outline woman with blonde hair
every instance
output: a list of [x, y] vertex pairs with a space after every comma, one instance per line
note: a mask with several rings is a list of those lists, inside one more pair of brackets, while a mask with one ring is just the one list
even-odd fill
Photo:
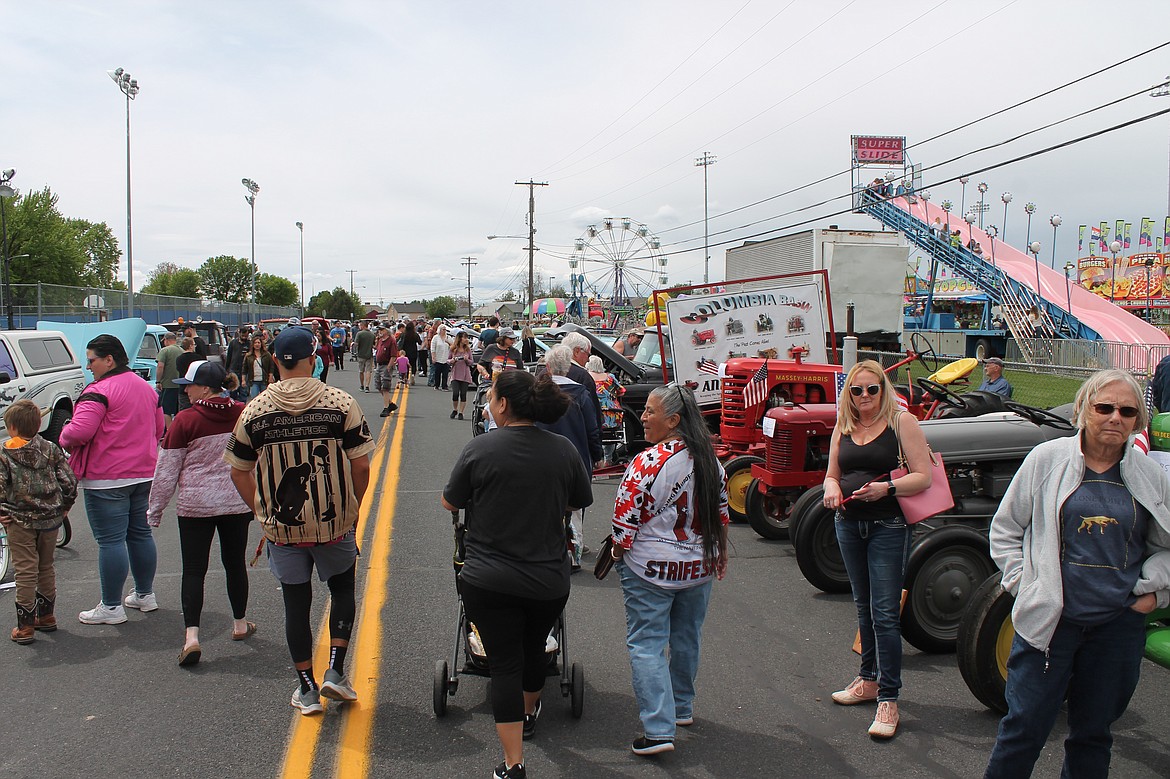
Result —
[[[898, 408], [893, 385], [878, 363], [869, 359], [856, 364], [848, 373], [844, 394], [839, 400], [838, 420], [831, 439], [829, 462], [824, 483], [824, 505], [835, 511], [835, 530], [857, 610], [862, 651], [859, 675], [844, 689], [832, 694], [833, 701], [844, 706], [877, 701], [879, 707], [868, 733], [882, 739], [895, 735], [899, 719], [898, 698], [901, 685], [902, 638], [900, 632], [900, 599], [910, 543], [910, 530], [895, 496], [919, 494], [931, 486], [929, 449], [916, 419]], [[899, 467], [901, 449], [910, 472], [894, 480], [889, 473]]]

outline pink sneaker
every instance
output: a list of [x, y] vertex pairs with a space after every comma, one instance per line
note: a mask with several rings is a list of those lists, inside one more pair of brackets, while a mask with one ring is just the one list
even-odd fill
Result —
[[895, 735], [899, 722], [899, 716], [898, 705], [896, 701], [885, 701], [879, 703], [875, 717], [868, 731], [870, 737], [885, 739], [891, 738]]
[[878, 685], [876, 681], [866, 680], [858, 676], [844, 689], [833, 693], [831, 697], [834, 702], [841, 705], [853, 705], [876, 701], [878, 693]]

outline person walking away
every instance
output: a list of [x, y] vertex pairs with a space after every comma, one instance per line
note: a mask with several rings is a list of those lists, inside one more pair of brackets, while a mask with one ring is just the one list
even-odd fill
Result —
[[[476, 436], [463, 448], [440, 498], [447, 511], [466, 511], [465, 561], [457, 584], [468, 619], [476, 626], [490, 662], [492, 710], [504, 758], [493, 774], [498, 779], [525, 779], [523, 739], [534, 738], [548, 666], [545, 641], [569, 598], [569, 565], [565, 549], [565, 513], [593, 504], [590, 478], [572, 444], [561, 436], [539, 429], [534, 423], [552, 423], [568, 409], [570, 402], [547, 375], [537, 379], [524, 370], [503, 371], [489, 391], [488, 401], [499, 428], [490, 435]], [[516, 495], [524, 495], [524, 511], [516, 511]]]
[[466, 332], [460, 331], [456, 336], [448, 359], [451, 375], [450, 385], [452, 392], [452, 401], [453, 407], [449, 418], [462, 420], [467, 399], [467, 392], [472, 380], [472, 355], [470, 341]]
[[[369, 482], [369, 453], [376, 446], [357, 402], [350, 394], [311, 378], [314, 336], [302, 328], [288, 328], [275, 339], [273, 349], [283, 377], [250, 403], [239, 417], [224, 454], [236, 488], [263, 526], [270, 569], [281, 584], [285, 608], [286, 637], [298, 681], [290, 702], [303, 716], [323, 711], [320, 696], [339, 701], [355, 701], [358, 695], [345, 676], [344, 666], [355, 615], [356, 524], [360, 505]], [[312, 596], [311, 576], [314, 566], [330, 590], [330, 659], [320, 686], [312, 667], [313, 637], [309, 619]]]
[[355, 351], [358, 363], [359, 381], [359, 391], [366, 393], [370, 392], [374, 361], [373, 349], [376, 335], [369, 329], [369, 321], [362, 319], [359, 324], [359, 329], [354, 338]]
[[317, 341], [317, 346], [315, 352], [316, 356], [320, 361], [319, 369], [313, 378], [319, 378], [322, 382], [326, 382], [329, 370], [331, 366], [336, 367], [338, 361], [344, 363], [344, 354], [339, 350], [334, 347], [329, 339], [319, 337]]
[[17, 625], [11, 633], [11, 640], [21, 645], [34, 642], [36, 631], [51, 632], [57, 629], [55, 614], [56, 580], [53, 561], [58, 530], [76, 499], [77, 482], [63, 451], [55, 444], [38, 435], [41, 419], [40, 410], [34, 402], [22, 398], [4, 410], [4, 421], [9, 438], [0, 449], [0, 521], [5, 527], [14, 570]]
[[229, 396], [238, 386], [236, 375], [226, 373], [220, 364], [200, 360], [189, 367], [185, 375], [176, 381], [191, 399], [191, 407], [179, 414], [167, 432], [160, 450], [147, 509], [147, 523], [154, 528], [159, 527], [165, 509], [176, 494], [179, 536], [182, 561], [181, 599], [186, 637], [178, 660], [180, 667], [196, 664], [202, 655], [199, 634], [209, 556], [212, 541], [218, 534], [220, 550], [233, 617], [232, 640], [243, 640], [255, 633], [256, 625], [245, 620], [249, 589], [246, 559], [249, 524], [253, 516], [247, 504], [240, 498], [231, 479], [231, 470], [222, 455], [244, 405]]
[[522, 359], [525, 364], [537, 362], [539, 356], [533, 329], [529, 326], [525, 326], [521, 332], [521, 351]]
[[177, 334], [170, 332], [162, 334], [163, 347], [156, 356], [156, 363], [155, 386], [160, 398], [159, 402], [165, 416], [165, 421], [168, 426], [178, 410], [178, 386], [174, 384], [174, 379], [180, 376], [177, 367], [177, 361], [183, 350], [177, 343]]
[[984, 362], [984, 378], [977, 390], [996, 393], [1010, 399], [1013, 392], [1012, 386], [1003, 376], [1004, 363], [1002, 359], [997, 357], [989, 357]]
[[724, 579], [727, 567], [727, 525], [729, 520], [725, 474], [717, 461], [709, 434], [691, 390], [674, 384], [654, 389], [648, 397], [642, 421], [650, 447], [637, 454], [623, 476], [613, 514], [613, 552], [622, 587], [634, 691], [644, 732], [630, 746], [635, 755], [651, 755], [673, 750], [676, 727], [693, 725], [695, 688], [700, 656], [701, 631], [715, 579]]
[[[545, 358], [545, 366], [553, 381], [572, 401], [570, 407], [553, 423], [538, 422], [537, 426], [565, 437], [574, 445], [587, 472], [592, 473], [594, 463], [603, 460], [599, 429], [592, 412], [592, 406], [588, 390], [566, 376], [572, 361], [570, 348], [560, 344], [550, 348]], [[583, 513], [574, 512], [570, 519], [571, 537], [572, 573], [580, 570], [585, 546], [583, 532]]]
[[[183, 376], [194, 361], [206, 359], [197, 353], [194, 338], [184, 337], [177, 342], [184, 352], [177, 357], [175, 366], [178, 376]], [[190, 402], [181, 386], [178, 386], [177, 401], [178, 412], [190, 407]], [[175, 378], [176, 386], [179, 378]]]
[[398, 350], [395, 340], [386, 326], [380, 326], [378, 330], [374, 353], [375, 357], [374, 387], [382, 396], [384, 409], [379, 416], [385, 417], [397, 409], [397, 405], [389, 399], [394, 388], [397, 371]]
[[[418, 372], [418, 358], [421, 341], [413, 321], [406, 321], [399, 345], [400, 355], [407, 358], [407, 373], [411, 387], [415, 384], [415, 377]], [[403, 373], [401, 369], [402, 363], [399, 359], [400, 375]]]
[[[85, 624], [119, 624], [127, 621], [124, 606], [150, 612], [159, 608], [153, 587], [157, 561], [157, 549], [146, 519], [147, 504], [158, 456], [158, 444], [164, 433], [164, 415], [150, 386], [128, 367], [129, 360], [121, 341], [110, 335], [99, 335], [86, 345], [87, 361], [96, 379], [78, 396], [72, 417], [59, 435], [60, 446], [70, 453], [70, 465], [84, 491], [85, 512], [97, 543], [101, 601], [95, 608], [79, 613], [79, 621]], [[133, 574], [134, 587], [123, 601], [122, 593], [128, 572]]]
[[433, 377], [430, 373], [430, 366], [431, 362], [430, 353], [430, 344], [434, 334], [431, 328], [425, 322], [419, 328], [420, 343], [418, 351], [418, 364], [417, 375], [428, 377], [427, 386], [433, 386]]
[[[844, 706], [877, 701], [877, 711], [868, 733], [875, 738], [892, 738], [899, 724], [898, 700], [901, 687], [902, 641], [900, 630], [900, 603], [911, 534], [895, 495], [915, 495], [929, 488], [931, 481], [929, 452], [923, 432], [912, 415], [900, 412], [892, 383], [876, 361], [866, 360], [857, 363], [846, 376], [846, 389], [830, 444], [829, 462], [824, 483], [824, 506], [835, 511], [835, 529], [857, 610], [862, 652], [859, 674], [845, 689], [832, 693], [832, 701]], [[899, 468], [899, 450], [904, 452], [909, 473], [893, 481], [889, 471]]]
[[225, 360], [228, 371], [236, 376], [238, 387], [233, 396], [235, 400], [246, 401], [248, 397], [248, 383], [243, 374], [243, 360], [250, 346], [247, 328], [241, 327], [237, 330], [236, 337], [228, 345]]
[[[331, 362], [337, 370], [344, 370], [344, 364], [345, 344], [347, 336], [347, 332], [340, 320], [335, 320], [332, 328], [328, 334], [328, 338], [321, 337], [322, 343], [329, 342], [328, 357], [325, 361], [327, 367]], [[324, 356], [320, 349], [317, 354]], [[322, 381], [327, 374], [326, 368]]]
[[432, 385], [439, 391], [446, 392], [449, 388], [449, 373], [450, 367], [448, 363], [451, 352], [451, 348], [445, 325], [439, 324], [435, 329], [430, 344], [430, 353], [432, 361], [433, 375]]
[[[399, 382], [406, 387], [408, 380], [413, 378], [413, 374], [411, 370], [411, 365], [409, 357], [400, 350], [397, 360], [397, 369]], [[413, 381], [409, 382], [412, 386]]]
[[262, 336], [254, 336], [251, 340], [251, 349], [244, 357], [242, 365], [242, 377], [249, 382], [248, 398], [255, 398], [275, 380], [274, 375], [275, 365], [271, 355], [267, 350]]
[[478, 334], [478, 339], [484, 350], [495, 342], [498, 335], [500, 323], [498, 316], [493, 315], [488, 318], [486, 326]]
[[[614, 436], [613, 431], [621, 430], [624, 423], [624, 413], [621, 406], [621, 399], [626, 390], [613, 374], [605, 371], [600, 357], [593, 355], [587, 359], [586, 368], [595, 382], [596, 392], [602, 411], [602, 422], [601, 431], [603, 438], [607, 432]], [[615, 453], [615, 444], [603, 444], [603, 461], [612, 463]]]
[[1066, 700], [1069, 721], [1061, 776], [1107, 777], [1112, 745], [1111, 725], [1123, 715], [1138, 682], [1145, 642], [1145, 615], [1170, 603], [1170, 483], [1157, 463], [1133, 448], [1132, 435], [1147, 428], [1148, 416], [1140, 387], [1128, 372], [1104, 369], [1084, 381], [1074, 400], [1073, 420], [1078, 434], [1040, 444], [1026, 457], [1009, 486], [993, 518], [989, 535], [991, 556], [1002, 572], [1002, 587], [1015, 597], [1011, 618], [1015, 632], [1008, 661], [1005, 697], [1009, 710], [1000, 723], [985, 777], [1028, 777]]
[[571, 332], [562, 339], [561, 343], [572, 350], [573, 363], [567, 377], [583, 385], [588, 390], [597, 426], [601, 427], [602, 417], [600, 402], [597, 396], [595, 381], [584, 366], [591, 354], [592, 344], [588, 337], [578, 332]]

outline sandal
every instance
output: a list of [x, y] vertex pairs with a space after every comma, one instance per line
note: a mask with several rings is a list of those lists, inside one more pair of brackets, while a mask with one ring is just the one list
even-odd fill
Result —
[[255, 623], [248, 621], [246, 630], [241, 633], [232, 632], [232, 640], [237, 641], [242, 641], [255, 634], [257, 627]]
[[179, 656], [178, 664], [181, 666], [190, 666], [198, 663], [201, 657], [201, 649], [199, 644], [196, 643], [187, 647], [184, 647]]

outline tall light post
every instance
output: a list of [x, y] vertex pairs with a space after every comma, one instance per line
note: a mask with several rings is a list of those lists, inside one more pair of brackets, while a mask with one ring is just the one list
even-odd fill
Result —
[[128, 300], [127, 317], [134, 317], [134, 293], [132, 247], [131, 168], [131, 144], [130, 101], [134, 99], [139, 91], [138, 81], [122, 68], [106, 72], [126, 97], [126, 145], [127, 235], [126, 244]]
[[1003, 229], [1004, 235], [1002, 240], [1006, 241], [1006, 226], [1007, 222], [1008, 204], [1013, 200], [1011, 192], [1005, 192], [1001, 195], [1001, 199], [1004, 205], [1004, 212]]
[[1041, 246], [1040, 242], [1036, 241], [1028, 244], [1027, 248], [1034, 256], [1035, 267], [1036, 271], [1036, 282], [1037, 280], [1035, 291], [1038, 296], [1043, 297], [1041, 291], [1038, 257]]
[[1027, 218], [1026, 238], [1025, 245], [1029, 247], [1031, 242], [1030, 237], [1030, 230], [1031, 220], [1036, 208], [1035, 204], [1031, 202], [1027, 202], [1024, 207]]
[[3, 258], [3, 272], [4, 294], [7, 311], [8, 329], [14, 330], [12, 293], [10, 283], [8, 245], [4, 199], [14, 197], [16, 193], [10, 182], [15, 174], [15, 169], [7, 169], [0, 172], [0, 238], [2, 238]]
[[1151, 300], [1150, 277], [1151, 270], [1154, 263], [1154, 256], [1147, 256], [1144, 262], [1146, 277], [1146, 289], [1147, 295], [1146, 318], [1147, 322], [1151, 322]]
[[709, 247], [708, 204], [708, 167], [716, 163], [717, 159], [715, 155], [705, 151], [701, 157], [694, 160], [694, 164], [703, 168], [704, 190], [704, 284], [709, 283]]
[[1052, 254], [1051, 267], [1055, 270], [1056, 241], [1057, 239], [1057, 228], [1062, 224], [1062, 219], [1059, 215], [1055, 214], [1050, 217], [1049, 223], [1053, 228], [1053, 235]]
[[303, 319], [305, 312], [304, 279], [304, 251], [303, 222], [297, 220], [296, 225], [300, 234], [300, 314]]
[[981, 182], [976, 186], [980, 196], [979, 203], [979, 225], [980, 229], [983, 229], [983, 214], [986, 208], [984, 202], [984, 197], [989, 188], [986, 182]]
[[244, 178], [240, 181], [249, 192], [244, 198], [249, 205], [251, 213], [251, 255], [250, 259], [251, 267], [251, 302], [252, 306], [250, 311], [254, 325], [258, 320], [255, 308], [257, 303], [256, 292], [256, 284], [257, 266], [255, 258], [255, 221], [254, 206], [256, 198], [260, 190], [260, 186], [254, 181], [248, 178]]
[[998, 234], [998, 227], [994, 225], [987, 225], [984, 229], [990, 240], [991, 258], [993, 267], [997, 267], [996, 265], [994, 247], [996, 238]]
[[961, 197], [960, 212], [966, 214], [965, 201], [965, 192], [966, 186], [969, 182], [970, 178], [967, 176], [962, 176], [958, 179], [961, 185]]
[[1076, 267], [1071, 261], [1067, 261], [1064, 267], [1066, 282], [1066, 292], [1068, 308], [1067, 309], [1070, 314], [1072, 313], [1071, 298], [1071, 273]]
[[1117, 256], [1123, 246], [1120, 241], [1115, 240], [1109, 243], [1109, 249], [1112, 255], [1112, 270], [1110, 294], [1110, 303], [1115, 302], [1116, 265], [1117, 261]]

